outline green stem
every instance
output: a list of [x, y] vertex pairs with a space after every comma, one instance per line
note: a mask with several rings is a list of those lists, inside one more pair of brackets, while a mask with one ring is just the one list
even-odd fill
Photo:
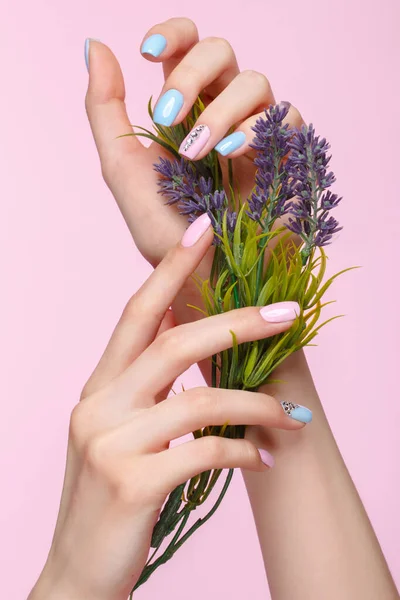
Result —
[[199, 527], [209, 520], [216, 511], [221, 503], [225, 495], [233, 477], [234, 469], [230, 469], [227, 476], [225, 483], [221, 492], [216, 502], [213, 507], [205, 517], [199, 519], [186, 533], [178, 542], [175, 547], [174, 552], [196, 531]]
[[261, 238], [259, 249], [261, 256], [258, 261], [256, 279], [255, 294], [254, 298], [255, 302], [257, 302], [260, 289], [261, 281], [263, 273], [264, 265], [264, 257], [268, 241], [268, 237]]
[[160, 566], [168, 561], [183, 544], [198, 528], [209, 520], [216, 511], [221, 503], [226, 493], [232, 479], [234, 470], [230, 469], [221, 492], [215, 504], [205, 517], [198, 519], [190, 529], [179, 539], [180, 536], [189, 518], [191, 511], [189, 510], [186, 514], [178, 530], [173, 539], [164, 552], [155, 562], [144, 569], [139, 579], [133, 589], [130, 596], [130, 600], [132, 599], [133, 593], [139, 587], [146, 582], [155, 570]]
[[188, 520], [190, 516], [190, 510], [189, 510], [182, 521], [180, 526], [173, 539], [167, 547], [163, 554], [152, 564], [145, 567], [139, 579], [131, 592], [131, 598], [134, 591], [141, 585], [146, 582], [154, 571], [162, 564], [168, 561], [173, 555], [175, 551], [174, 547]]

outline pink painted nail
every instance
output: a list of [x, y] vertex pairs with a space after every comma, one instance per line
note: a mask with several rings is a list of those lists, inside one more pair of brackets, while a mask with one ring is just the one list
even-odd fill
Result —
[[185, 157], [191, 160], [195, 158], [204, 147], [209, 139], [211, 134], [209, 127], [205, 125], [199, 125], [193, 129], [183, 141], [179, 149], [179, 153]]
[[300, 313], [300, 305], [296, 302], [290, 301], [286, 301], [264, 306], [260, 311], [262, 318], [269, 322], [276, 323], [284, 322], [294, 320]]
[[271, 468], [274, 466], [275, 462], [274, 458], [268, 451], [264, 449], [258, 448], [258, 451], [260, 455], [261, 460], [263, 464]]
[[193, 246], [202, 236], [209, 228], [211, 224], [211, 220], [207, 213], [204, 213], [194, 221], [191, 224], [185, 232], [182, 238], [181, 243], [182, 246], [187, 247]]

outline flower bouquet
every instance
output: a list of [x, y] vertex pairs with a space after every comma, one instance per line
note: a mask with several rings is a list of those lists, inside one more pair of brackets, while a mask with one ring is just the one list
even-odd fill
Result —
[[[155, 133], [140, 127], [141, 132], [126, 134], [146, 136], [170, 152], [170, 158], [161, 158], [154, 167], [159, 175], [159, 190], [168, 204], [176, 204], [180, 212], [191, 222], [202, 213], [207, 213], [211, 219], [215, 233], [214, 242], [215, 251], [209, 280], [202, 281], [195, 277], [203, 300], [203, 306], [193, 308], [208, 316], [247, 306], [260, 306], [283, 301], [296, 301], [301, 309], [297, 319], [288, 331], [264, 340], [238, 344], [233, 330], [231, 348], [212, 357], [212, 386], [231, 389], [256, 390], [268, 381], [275, 368], [294, 352], [303, 347], [310, 345], [322, 327], [337, 316], [320, 323], [321, 312], [328, 303], [322, 300], [332, 281], [347, 269], [324, 281], [327, 258], [324, 249], [341, 228], [331, 212], [342, 199], [328, 189], [336, 179], [329, 169], [329, 143], [316, 135], [312, 124], [295, 130], [284, 123], [290, 105], [286, 103], [270, 106], [254, 127], [255, 181], [250, 196], [243, 199], [236, 184], [232, 161], [228, 160], [222, 169], [216, 152], [212, 151], [203, 160], [191, 162], [181, 157], [177, 151], [184, 139], [187, 144], [192, 144], [199, 132], [194, 127], [204, 107], [200, 96], [184, 122], [172, 128], [154, 125]], [[196, 476], [170, 493], [154, 529], [151, 544], [153, 551], [134, 589], [142, 585], [159, 566], [168, 561], [190, 536], [214, 514], [228, 489], [234, 472], [231, 468], [225, 473], [221, 470], [207, 471]], [[195, 438], [209, 435], [242, 438], [245, 433], [245, 426], [210, 426], [192, 433]], [[188, 523], [191, 513], [207, 501], [219, 479], [223, 480], [219, 494], [208, 512], [192, 524]], [[289, 414], [297, 405], [285, 402], [283, 408]], [[152, 118], [151, 99], [148, 112]]]

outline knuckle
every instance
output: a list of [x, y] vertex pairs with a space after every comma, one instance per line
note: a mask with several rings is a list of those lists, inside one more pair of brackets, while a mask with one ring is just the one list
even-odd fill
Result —
[[218, 394], [214, 393], [211, 388], [203, 387], [199, 387], [192, 390], [193, 401], [190, 406], [192, 410], [198, 414], [200, 413], [205, 419], [210, 420], [210, 425], [218, 424], [215, 420], [218, 414], [219, 406]]
[[136, 314], [138, 307], [138, 305], [139, 293], [137, 292], [129, 299], [125, 306], [123, 311], [122, 316], [125, 320], [125, 318], [131, 319]]
[[249, 69], [250, 70], [244, 70], [242, 74], [247, 80], [251, 86], [254, 86], [262, 89], [265, 94], [270, 92], [271, 88], [269, 81], [266, 76], [262, 73], [258, 71]]
[[187, 17], [182, 17], [182, 22], [187, 32], [188, 37], [192, 38], [197, 37], [198, 33], [198, 29], [196, 23], [191, 19]]
[[241, 441], [241, 449], [245, 463], [258, 463], [260, 459], [259, 453], [257, 449], [253, 444], [253, 443], [245, 439]]
[[176, 69], [169, 82], [169, 87], [182, 87], [183, 83], [188, 90], [194, 85], [199, 83], [202, 79], [201, 73], [198, 68], [191, 64], [185, 63], [181, 63]]
[[100, 161], [101, 173], [104, 180], [108, 187], [112, 187], [112, 183], [115, 179], [118, 169], [118, 165], [116, 159], [112, 158], [110, 154], [106, 154], [101, 157]]
[[235, 326], [235, 333], [239, 333], [248, 332], [250, 328], [254, 325], [254, 319], [257, 310], [252, 307], [245, 307], [232, 311], [232, 324], [231, 329]]
[[162, 353], [166, 353], [172, 358], [176, 357], [176, 358], [186, 354], [186, 350], [188, 345], [187, 338], [183, 333], [179, 331], [180, 327], [176, 327], [168, 330], [164, 332], [158, 337], [154, 343], [157, 345], [158, 350]]
[[[88, 412], [86, 408], [85, 404], [80, 402], [80, 403], [76, 405], [72, 411], [70, 418], [70, 424], [69, 428], [70, 432], [70, 438], [75, 445], [76, 446], [83, 447], [89, 438], [90, 433]], [[82, 394], [85, 392], [83, 390]]]
[[288, 116], [290, 121], [291, 126], [299, 128], [304, 122], [302, 116], [300, 112], [297, 108], [292, 105], [290, 107]]
[[225, 454], [223, 439], [217, 436], [208, 436], [203, 438], [203, 451], [209, 462], [217, 465], [223, 461]]
[[215, 36], [209, 36], [203, 40], [204, 43], [212, 45], [214, 49], [225, 54], [227, 57], [231, 57], [234, 54], [233, 49], [229, 41], [224, 38]]
[[109, 465], [110, 455], [108, 441], [104, 435], [95, 435], [87, 443], [85, 454], [85, 462], [89, 469], [96, 473], [101, 475], [109, 480], [112, 474], [112, 470], [109, 470]]

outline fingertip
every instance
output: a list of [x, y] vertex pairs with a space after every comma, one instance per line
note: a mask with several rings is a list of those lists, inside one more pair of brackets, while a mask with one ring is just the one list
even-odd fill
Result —
[[91, 43], [94, 42], [100, 42], [100, 40], [96, 38], [86, 38], [84, 44], [84, 55], [86, 66], [89, 73], [89, 67], [90, 61], [89, 63], [90, 55], [90, 51]]
[[246, 141], [246, 134], [242, 131], [238, 130], [222, 139], [215, 147], [215, 150], [224, 157], [233, 155], [234, 152], [242, 148]]
[[140, 51], [144, 58], [159, 58], [166, 48], [167, 46], [167, 40], [165, 36], [161, 34], [157, 33], [153, 34], [146, 38], [142, 44]]
[[211, 226], [211, 220], [208, 214], [204, 213], [195, 219], [189, 226], [186, 230], [181, 240], [181, 245], [185, 248], [192, 247], [210, 230]]
[[104, 103], [113, 98], [121, 100], [125, 100], [125, 86], [122, 71], [118, 61], [111, 49], [106, 44], [95, 38], [88, 38], [85, 42], [85, 61], [87, 65], [89, 73], [89, 87], [88, 92], [90, 97], [95, 96], [95, 100], [99, 102]]
[[312, 421], [313, 415], [312, 411], [306, 407], [289, 401], [282, 401], [281, 404], [283, 410], [288, 417], [304, 425], [309, 423]]
[[261, 460], [264, 466], [270, 468], [274, 467], [275, 463], [275, 459], [274, 458], [266, 449], [259, 448], [256, 450], [258, 450]]

